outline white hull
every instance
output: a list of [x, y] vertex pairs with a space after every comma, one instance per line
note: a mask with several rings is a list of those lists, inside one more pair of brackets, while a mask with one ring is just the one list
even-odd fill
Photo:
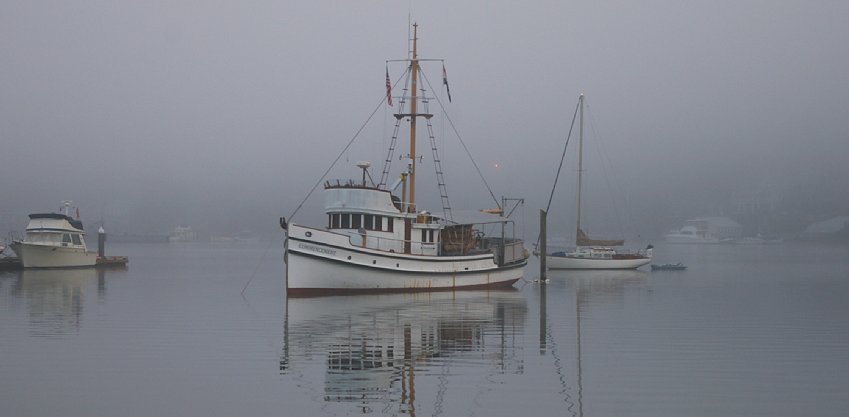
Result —
[[97, 254], [93, 252], [87, 252], [84, 248], [76, 247], [67, 247], [48, 245], [41, 245], [22, 242], [14, 242], [11, 246], [13, 250], [17, 255], [21, 262], [24, 268], [53, 268], [76, 267], [91, 267], [96, 265]]
[[604, 270], [627, 269], [635, 269], [650, 263], [651, 258], [623, 259], [605, 259], [577, 258], [562, 256], [557, 256], [549, 255], [546, 259], [546, 264], [549, 269], [566, 269], [589, 270]]
[[313, 235], [325, 241], [289, 239], [287, 253], [287, 287], [289, 295], [302, 295], [356, 291], [411, 291], [484, 288], [511, 285], [522, 277], [526, 260], [509, 266], [497, 267], [491, 254], [447, 257], [397, 254], [353, 246], [342, 235], [311, 229]]

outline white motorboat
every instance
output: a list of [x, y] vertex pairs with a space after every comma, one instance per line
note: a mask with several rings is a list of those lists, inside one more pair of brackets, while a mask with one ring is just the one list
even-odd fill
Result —
[[624, 240], [606, 240], [592, 239], [581, 229], [581, 224], [583, 161], [583, 145], [584, 95], [580, 94], [578, 106], [579, 116], [579, 141], [578, 160], [577, 193], [576, 238], [575, 248], [571, 250], [549, 253], [546, 260], [546, 266], [550, 269], [570, 269], [585, 270], [608, 269], [635, 269], [650, 263], [653, 250], [651, 244], [644, 250], [632, 252], [617, 251], [612, 247], [624, 245]]
[[63, 207], [64, 213], [42, 213], [30, 214], [25, 237], [20, 240], [14, 240], [10, 246], [16, 254], [24, 268], [54, 268], [77, 267], [90, 267], [95, 266], [98, 255], [94, 252], [88, 252], [85, 243], [83, 225], [79, 219], [70, 216], [71, 201], [63, 201]]
[[[494, 215], [476, 222], [457, 222], [453, 217], [431, 124], [428, 106], [431, 99], [425, 92], [426, 80], [421, 72], [417, 48], [417, 25], [413, 25], [412, 49], [405, 74], [410, 84], [400, 98], [395, 127], [380, 180], [376, 184], [369, 171], [371, 163], [363, 162], [356, 165], [362, 170], [362, 180], [324, 181], [325, 209], [328, 223], [323, 227], [310, 227], [281, 220], [281, 225], [287, 232], [286, 250], [287, 262], [287, 293], [292, 296], [357, 291], [402, 291], [468, 289], [511, 285], [521, 277], [528, 257], [522, 240], [514, 237], [515, 227], [508, 213], [505, 217], [507, 199], [502, 199]], [[419, 208], [416, 202], [417, 155], [416, 150], [416, 124], [419, 119], [426, 121], [436, 172], [437, 185], [443, 204], [443, 215], [439, 216]], [[394, 186], [387, 186], [400, 124], [405, 121], [410, 123], [410, 152], [401, 158], [406, 162]], [[391, 105], [391, 86], [387, 70], [387, 103]], [[399, 197], [393, 193], [402, 186]]]
[[735, 239], [731, 238], [721, 238], [716, 236], [704, 227], [698, 227], [693, 220], [694, 224], [689, 224], [684, 226], [679, 229], [672, 230], [664, 235], [665, 240], [669, 243], [678, 244], [710, 244], [733, 243]]

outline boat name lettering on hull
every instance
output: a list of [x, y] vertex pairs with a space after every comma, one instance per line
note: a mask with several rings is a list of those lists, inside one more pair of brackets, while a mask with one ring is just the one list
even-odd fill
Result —
[[329, 255], [334, 256], [336, 255], [336, 250], [335, 250], [324, 248], [319, 247], [307, 244], [299, 243], [298, 248]]

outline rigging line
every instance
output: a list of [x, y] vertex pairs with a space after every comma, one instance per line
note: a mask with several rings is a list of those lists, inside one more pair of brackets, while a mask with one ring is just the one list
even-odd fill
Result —
[[[545, 212], [547, 213], [549, 212], [553, 197], [558, 181], [562, 168], [568, 146], [578, 113], [579, 107], [580, 109], [580, 100], [576, 106], [572, 121], [570, 127], [565, 143], [561, 158], [557, 171]], [[536, 242], [537, 247], [539, 244], [540, 236], [538, 235]]]
[[566, 141], [559, 165], [557, 171], [551, 193], [546, 208], [546, 212], [548, 212], [550, 208], [553, 197], [559, 177], [563, 164], [568, 146], [577, 116], [580, 105], [580, 101], [576, 106], [575, 110]]
[[241, 294], [244, 299], [244, 293], [253, 279], [256, 275], [260, 266], [262, 265], [273, 243], [279, 242], [275, 239], [270, 239], [268, 244], [265, 249], [262, 255], [256, 265], [253, 272], [244, 286], [240, 294]]
[[[434, 97], [437, 101], [456, 136], [483, 182], [492, 198], [498, 208], [503, 210], [498, 200], [495, 196], [491, 188], [482, 173], [478, 165], [475, 161], [465, 143], [462, 139], [452, 119], [448, 115], [442, 102], [436, 94]], [[427, 77], [422, 70], [420, 72], [431, 91], [435, 91], [434, 90]]]
[[360, 127], [344, 148], [334, 160], [307, 194], [294, 211], [289, 217], [290, 223], [294, 217], [311, 195], [321, 183], [339, 160], [344, 155], [373, 117], [382, 107], [383, 103], [386, 99], [385, 94], [383, 94], [379, 102], [364, 123]]
[[[398, 118], [393, 129], [393, 133], [384, 163], [383, 169], [378, 187], [387, 185], [388, 175], [391, 169], [391, 161], [394, 156], [400, 125], [402, 119]], [[404, 92], [400, 98], [399, 103], [399, 114], [403, 113], [406, 100], [407, 82], [409, 81], [410, 73], [410, 69], [408, 66], [395, 82], [392, 87], [396, 87], [403, 77], [404, 79]]]

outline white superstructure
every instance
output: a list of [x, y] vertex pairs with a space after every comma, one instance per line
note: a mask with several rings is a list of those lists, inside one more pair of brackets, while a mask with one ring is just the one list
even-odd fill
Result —
[[86, 247], [82, 222], [69, 216], [70, 202], [66, 201], [64, 207], [66, 213], [38, 213], [29, 215], [30, 220], [23, 240], [14, 240], [10, 246], [20, 260], [24, 268], [90, 267], [96, 264], [97, 254], [93, 252], [88, 252]]

